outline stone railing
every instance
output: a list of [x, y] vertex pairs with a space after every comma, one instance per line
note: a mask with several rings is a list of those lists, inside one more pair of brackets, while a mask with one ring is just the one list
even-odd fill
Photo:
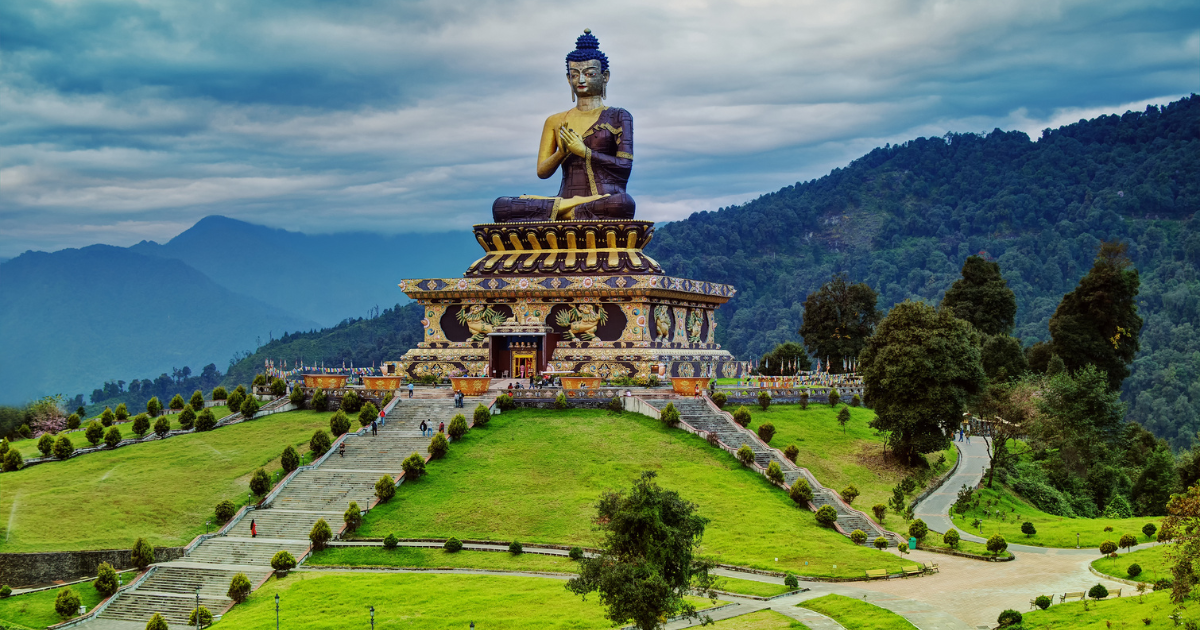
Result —
[[772, 398], [772, 404], [783, 404], [800, 403], [803, 393], [808, 392], [808, 402], [813, 403], [828, 404], [830, 391], [836, 389], [839, 394], [840, 401], [849, 404], [854, 395], [858, 395], [861, 401], [864, 395], [864, 388], [860, 386], [852, 387], [802, 387], [729, 387], [717, 388], [717, 391], [725, 394], [728, 401], [740, 404], [757, 404], [758, 396], [760, 391], [768, 391]]

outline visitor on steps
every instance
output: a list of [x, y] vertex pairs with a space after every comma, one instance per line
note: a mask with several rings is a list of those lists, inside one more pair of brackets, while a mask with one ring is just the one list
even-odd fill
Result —
[[425, 438], [428, 427], [427, 421], [422, 421], [419, 427], [421, 431], [423, 438], [424, 436]]
[[344, 458], [345, 448], [345, 443], [344, 441], [339, 445], [339, 449], [338, 451], [340, 456]]
[[408, 396], [409, 398], [413, 398], [414, 389], [414, 385], [411, 381], [408, 385]]
[[250, 531], [253, 539], [255, 536], [256, 538], [257, 532], [256, 524], [254, 519], [252, 519], [250, 526]]
[[371, 424], [371, 431], [373, 436], [377, 435], [377, 423], [374, 419]]
[[438, 426], [438, 433], [443, 433], [445, 428], [445, 424], [444, 422], [440, 422]]

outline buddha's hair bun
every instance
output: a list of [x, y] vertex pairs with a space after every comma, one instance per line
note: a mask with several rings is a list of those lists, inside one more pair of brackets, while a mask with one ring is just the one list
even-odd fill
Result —
[[590, 29], [585, 29], [584, 33], [576, 39], [576, 48], [566, 56], [567, 67], [569, 72], [571, 62], [578, 62], [596, 59], [601, 62], [601, 71], [604, 72], [608, 71], [608, 60], [604, 53], [599, 50], [599, 43], [597, 38], [591, 34]]

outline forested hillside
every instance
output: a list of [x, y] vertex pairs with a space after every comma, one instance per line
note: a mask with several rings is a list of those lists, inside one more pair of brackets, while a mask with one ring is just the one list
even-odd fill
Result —
[[1200, 427], [1200, 279], [1200, 226], [1192, 218], [1200, 202], [1200, 99], [1195, 95], [1164, 107], [1102, 117], [1043, 132], [1036, 142], [1020, 132], [953, 134], [880, 148], [824, 177], [785, 188], [740, 206], [694, 214], [686, 220], [661, 226], [648, 252], [671, 274], [735, 284], [739, 295], [719, 311], [718, 341], [740, 358], [758, 357], [783, 341], [798, 340], [804, 298], [840, 270], [877, 288], [884, 310], [909, 297], [938, 303], [968, 255], [983, 252], [998, 262], [1019, 303], [1015, 334], [1027, 344], [1048, 338], [1047, 323], [1060, 299], [1090, 267], [1101, 240], [1124, 240], [1141, 275], [1140, 314], [1145, 320], [1138, 357], [1122, 390], [1130, 419], [1138, 421], [1177, 448], [1188, 447]]

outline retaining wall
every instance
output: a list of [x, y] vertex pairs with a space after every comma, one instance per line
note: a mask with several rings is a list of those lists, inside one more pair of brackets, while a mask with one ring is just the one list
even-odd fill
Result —
[[[133, 568], [130, 549], [62, 552], [8, 553], [0, 554], [0, 583], [16, 588], [46, 584], [56, 581], [69, 581], [97, 575], [98, 566], [104, 562], [110, 563], [119, 571]], [[184, 547], [155, 547], [156, 562], [164, 562], [181, 558], [184, 553]]]

